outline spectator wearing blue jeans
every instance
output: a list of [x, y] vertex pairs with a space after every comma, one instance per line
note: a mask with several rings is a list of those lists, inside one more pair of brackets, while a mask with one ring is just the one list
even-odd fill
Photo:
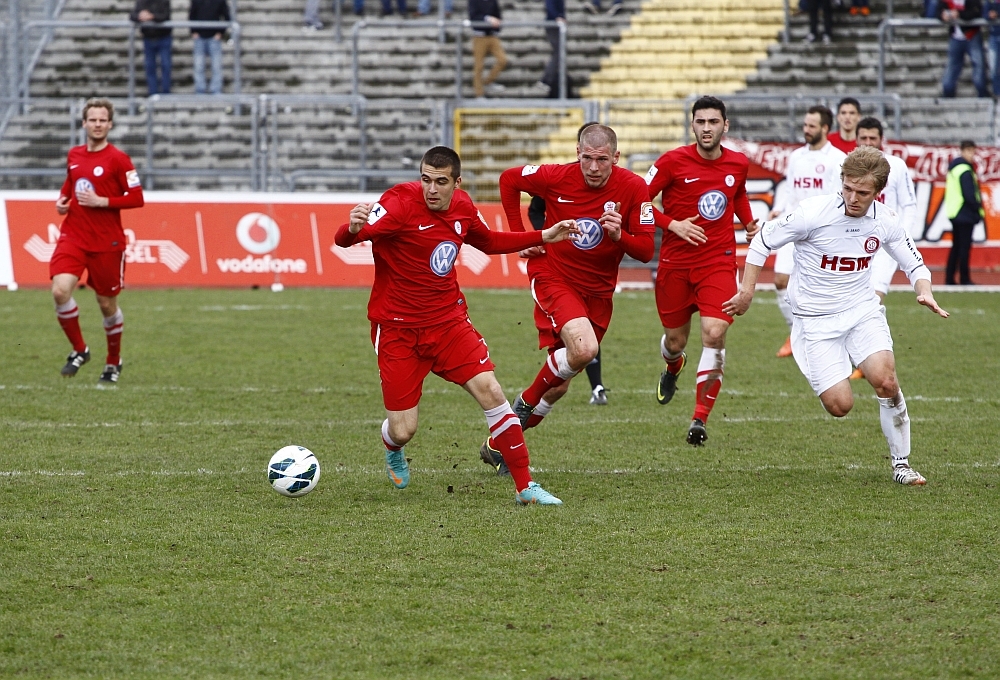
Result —
[[973, 82], [979, 97], [988, 97], [985, 73], [985, 63], [981, 31], [979, 26], [960, 26], [958, 22], [967, 22], [982, 18], [984, 9], [980, 0], [943, 0], [939, 17], [943, 22], [952, 24], [951, 28], [948, 55], [948, 63], [945, 70], [942, 86], [944, 98], [952, 98], [956, 96], [957, 83], [963, 67], [966, 54], [968, 54], [972, 69]]
[[[172, 28], [162, 28], [144, 27], [141, 29], [143, 36], [145, 68], [149, 95], [169, 93], [171, 88], [172, 43]], [[170, 0], [137, 0], [129, 19], [135, 22], [165, 22], [171, 19]]]
[[[211, 94], [220, 94], [222, 90], [222, 45], [223, 31], [219, 29], [192, 29], [193, 43], [193, 68], [196, 94], [206, 94], [205, 67], [206, 55], [210, 58], [212, 72], [210, 90]], [[190, 0], [189, 21], [230, 21], [230, 16], [227, 0]]]
[[[992, 55], [991, 72], [992, 70], [992, 85], [994, 96], [1000, 93], [1000, 24], [996, 23], [990, 26], [989, 31], [989, 44]], [[1000, 17], [1000, 2], [993, 2], [991, 1], [986, 3], [985, 8], [986, 18], [992, 22], [996, 22]]]
[[[431, 0], [418, 0], [418, 15], [425, 16], [429, 14], [431, 10]], [[447, 17], [450, 17], [453, 11], [454, 0], [442, 0], [444, 3], [445, 12]]]

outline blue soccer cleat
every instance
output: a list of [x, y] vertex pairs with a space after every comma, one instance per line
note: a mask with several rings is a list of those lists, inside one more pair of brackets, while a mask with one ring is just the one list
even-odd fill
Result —
[[542, 488], [537, 482], [530, 482], [526, 488], [516, 494], [516, 502], [520, 505], [528, 505], [532, 504], [547, 505], [563, 505], [562, 501]]
[[403, 449], [396, 451], [391, 451], [387, 449], [385, 454], [386, 462], [386, 472], [389, 479], [396, 488], [401, 489], [406, 488], [410, 480], [410, 474], [407, 461]]

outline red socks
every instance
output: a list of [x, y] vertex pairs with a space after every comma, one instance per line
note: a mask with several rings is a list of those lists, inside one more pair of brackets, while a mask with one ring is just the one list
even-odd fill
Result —
[[529, 469], [529, 454], [518, 418], [507, 402], [502, 405], [484, 412], [491, 433], [490, 446], [500, 452], [511, 473], [517, 491], [522, 491], [532, 480]]
[[106, 360], [106, 364], [118, 366], [120, 362], [120, 353], [123, 325], [123, 314], [120, 307], [114, 315], [103, 320], [107, 341], [108, 351]]
[[699, 364], [697, 376], [696, 399], [696, 404], [693, 418], [706, 422], [713, 407], [722, 385], [725, 356], [725, 350], [704, 348]]
[[532, 384], [522, 392], [521, 398], [528, 404], [534, 407], [540, 403], [545, 393], [551, 388], [560, 386], [576, 374], [569, 366], [565, 348], [560, 348], [548, 355], [545, 362]]
[[65, 304], [56, 306], [57, 316], [59, 323], [72, 346], [74, 352], [83, 352], [88, 348], [84, 341], [79, 323], [79, 312], [78, 307], [74, 299], [70, 298]]

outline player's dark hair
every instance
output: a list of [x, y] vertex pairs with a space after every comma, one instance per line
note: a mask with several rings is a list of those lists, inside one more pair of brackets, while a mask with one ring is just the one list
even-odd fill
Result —
[[421, 160], [421, 166], [426, 165], [438, 170], [442, 170], [449, 167], [452, 179], [457, 179], [461, 174], [461, 161], [459, 156], [453, 149], [443, 146], [437, 146], [428, 150], [423, 156]]
[[601, 124], [595, 121], [591, 121], [583, 124], [578, 130], [577, 138], [578, 142], [580, 141], [583, 133], [586, 129], [594, 125], [598, 125]]
[[960, 142], [960, 150], [964, 150], [968, 148], [976, 148], [975, 142], [971, 140], [964, 140]]
[[694, 102], [691, 112], [692, 119], [697, 111], [708, 109], [714, 109], [720, 111], [724, 121], [727, 120], [726, 106], [722, 100], [713, 96], [702, 96]]
[[104, 108], [108, 111], [109, 121], [113, 121], [114, 115], [114, 107], [111, 101], [105, 98], [98, 98], [94, 97], [87, 100], [83, 107], [81, 120], [86, 121], [88, 113], [91, 108]]
[[613, 129], [607, 126], [599, 124], [588, 125], [581, 133], [579, 143], [581, 147], [585, 144], [593, 148], [598, 148], [604, 146], [608, 146], [612, 155], [617, 151], [617, 136]]
[[878, 131], [880, 138], [884, 138], [884, 133], [882, 124], [877, 118], [869, 116], [862, 119], [858, 122], [857, 129], [859, 130], [863, 129], [870, 130], [874, 129]]
[[[840, 100], [837, 106], [837, 112], [839, 113], [841, 108], [845, 105], [851, 105], [855, 107], [856, 110], [860, 115], [861, 111], [861, 107], [859, 102], [856, 98], [850, 97], [845, 97]], [[865, 129], [871, 129], [870, 127]]]
[[829, 130], [832, 126], [833, 120], [833, 115], [828, 107], [821, 105], [816, 105], [811, 107], [807, 110], [807, 114], [818, 114], [820, 118], [820, 123], [821, 127], [824, 126]]

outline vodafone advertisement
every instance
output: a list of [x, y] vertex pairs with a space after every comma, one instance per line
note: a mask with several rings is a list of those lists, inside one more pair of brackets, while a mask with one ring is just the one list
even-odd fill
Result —
[[[369, 242], [344, 249], [333, 244], [336, 230], [349, 219], [349, 212], [357, 203], [377, 201], [378, 194], [340, 194], [333, 196], [290, 194], [232, 194], [147, 192], [145, 207], [120, 212], [127, 239], [126, 260], [126, 284], [130, 287], [237, 287], [257, 285], [369, 287], [374, 280], [374, 263]], [[57, 192], [0, 192], [0, 285], [49, 286], [49, 261], [54, 250], [62, 218], [54, 209]], [[515, 255], [487, 255], [468, 245], [464, 245], [455, 264], [462, 287], [527, 287], [524, 263]], [[500, 204], [481, 204], [480, 210], [492, 230], [508, 230]]]

